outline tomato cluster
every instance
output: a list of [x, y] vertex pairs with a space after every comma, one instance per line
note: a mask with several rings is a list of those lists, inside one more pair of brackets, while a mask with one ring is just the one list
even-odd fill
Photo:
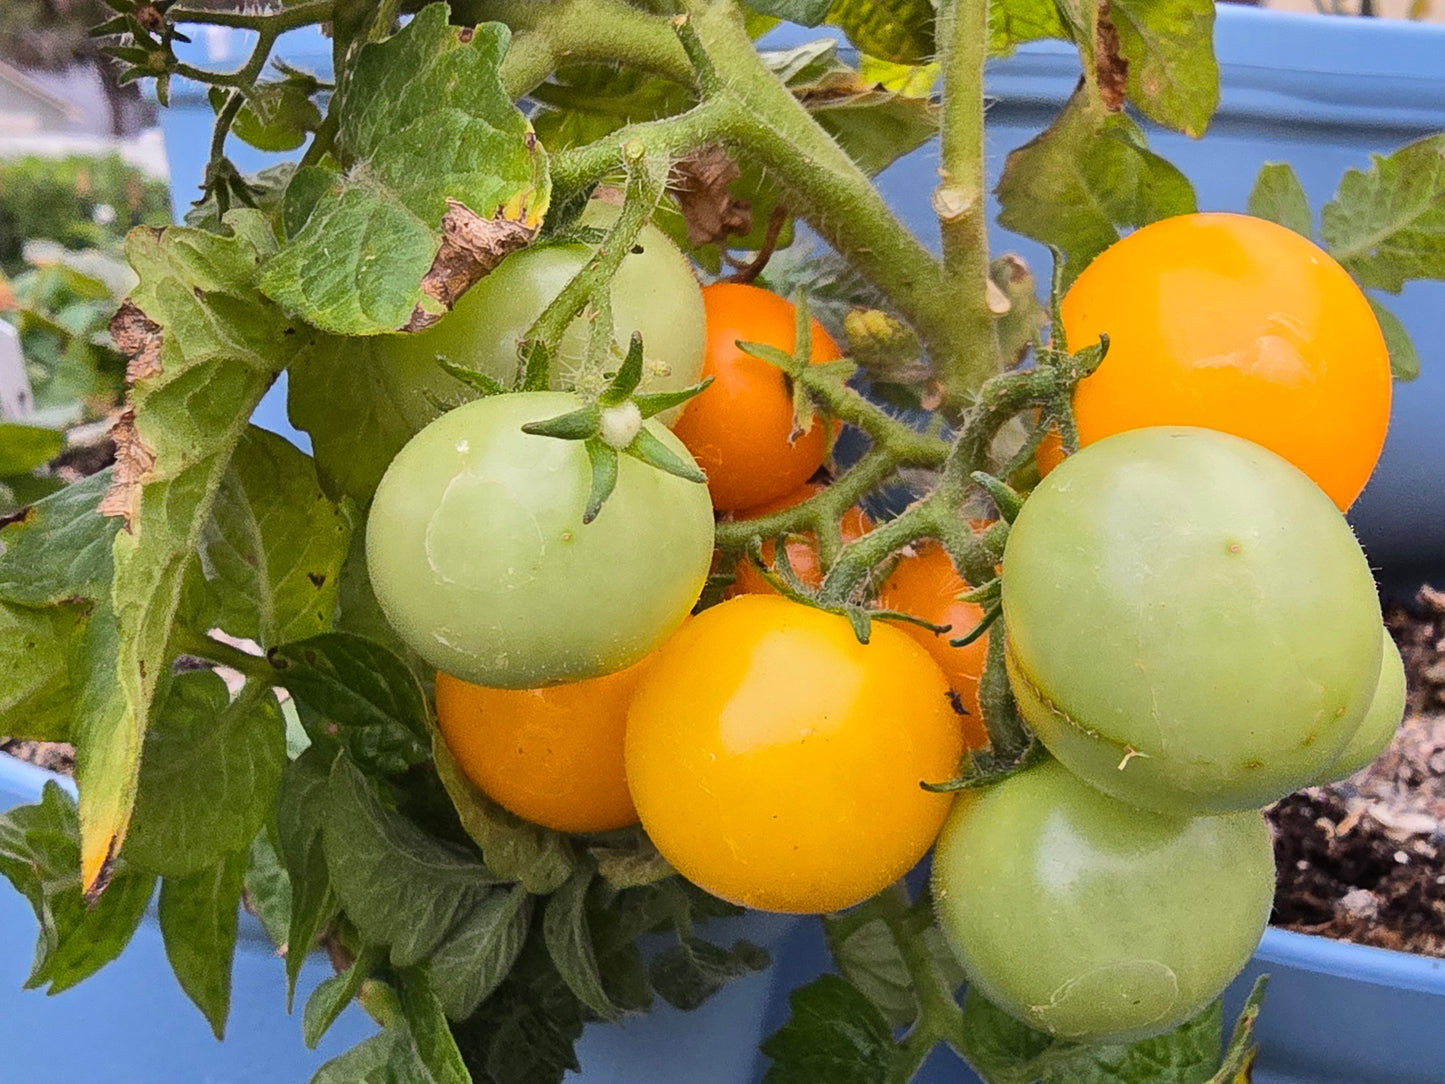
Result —
[[[1294, 789], [1356, 771], [1390, 738], [1403, 708], [1403, 670], [1383, 627], [1370, 569], [1342, 515], [1377, 456], [1390, 392], [1371, 317], [1309, 243], [1236, 216], [1193, 216], [1140, 230], [1081, 274], [1061, 309], [1071, 346], [1108, 335], [1106, 359], [1073, 393], [1082, 450], [1066, 458], [1055, 440], [1049, 471], [1012, 520], [1000, 568], [1003, 641], [950, 642], [987, 619], [944, 545], [920, 538], [875, 570], [870, 634], [862, 641], [854, 618], [793, 596], [824, 584], [816, 520], [740, 560], [722, 600], [695, 613], [715, 556], [715, 515], [734, 523], [778, 514], [824, 492], [816, 479], [837, 426], [822, 416], [798, 425], [789, 378], [746, 344], [794, 352], [798, 317], [791, 303], [750, 285], [698, 286], [680, 253], [652, 233], [624, 263], [644, 260], [706, 325], [701, 342], [649, 346], [646, 391], [712, 378], [683, 408], [631, 426], [672, 457], [704, 467], [706, 487], [624, 454], [600, 513], [589, 519], [597, 450], [534, 429], [594, 401], [593, 373], [553, 372], [557, 390], [493, 395], [425, 419], [443, 398], [438, 384], [408, 407], [424, 427], [393, 461], [370, 509], [366, 551], [375, 593], [399, 635], [434, 667], [440, 735], [471, 782], [514, 814], [562, 832], [604, 832], [639, 822], [677, 871], [717, 896], [756, 908], [819, 913], [860, 903], [906, 872], [935, 844], [936, 911], [972, 983], [1030, 1025], [1067, 1038], [1126, 1040], [1159, 1033], [1200, 1011], [1245, 963], [1266, 922], [1273, 887], [1270, 838], [1258, 808]], [[585, 246], [558, 245], [514, 254], [437, 327], [399, 348], [389, 363], [415, 396], [418, 374], [439, 358], [508, 379], [522, 330], [588, 256]], [[1047, 757], [991, 787], [954, 796], [919, 785], [956, 778], [970, 751], [988, 745], [979, 686], [990, 656]], [[619, 338], [657, 320], [656, 311], [613, 304]], [[854, 506], [831, 539], [864, 539], [875, 525]], [[1329, 409], [1330, 436], [1309, 441], [1296, 414]], [[840, 350], [815, 323], [807, 361], [831, 361]], [[794, 576], [781, 593], [772, 570], [781, 544]]]

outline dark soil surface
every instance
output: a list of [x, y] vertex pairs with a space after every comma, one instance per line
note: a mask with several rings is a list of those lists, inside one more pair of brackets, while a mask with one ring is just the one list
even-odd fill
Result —
[[[1405, 660], [1409, 693], [1406, 717], [1389, 751], [1347, 782], [1293, 794], [1266, 811], [1274, 829], [1278, 883], [1273, 923], [1291, 929], [1377, 946], [1445, 957], [1445, 593], [1424, 587], [1412, 605], [1392, 607], [1385, 617]], [[73, 751], [69, 745], [0, 739], [0, 751], [60, 773], [73, 773]]]

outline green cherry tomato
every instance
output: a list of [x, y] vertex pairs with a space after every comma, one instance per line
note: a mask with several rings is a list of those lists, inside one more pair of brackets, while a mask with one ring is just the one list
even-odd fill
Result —
[[1376, 759], [1391, 743], [1404, 715], [1407, 691], [1404, 665], [1398, 648], [1387, 630], [1382, 630], [1383, 653], [1377, 686], [1364, 719], [1341, 753], [1317, 779], [1320, 784], [1343, 780], [1359, 771]]
[[1009, 678], [1022, 712], [1049, 750], [1078, 776], [1117, 798], [1159, 812], [1194, 815], [1257, 808], [1314, 781], [1343, 750], [1370, 706], [1380, 670], [1380, 608], [1367, 560], [1342, 515], [1322, 490], [1280, 456], [1240, 438], [1205, 429], [1163, 427], [1129, 431], [1091, 444], [1053, 470], [1029, 497], [1010, 532], [1002, 570]]
[[[447, 408], [476, 397], [476, 393], [441, 369], [438, 358], [482, 372], [510, 388], [518, 371], [518, 344], [535, 320], [589, 259], [593, 249], [581, 243], [539, 244], [511, 254], [459, 299], [453, 310], [425, 332], [390, 336], [379, 342], [382, 370], [405, 421], [418, 430]], [[624, 259], [610, 287], [615, 341], [624, 351], [634, 330], [642, 334], [645, 362], [642, 391], [676, 390], [699, 381], [707, 338], [701, 291], [687, 259], [663, 233], [650, 225], [643, 228], [630, 254]], [[595, 396], [607, 383], [602, 371], [588, 371], [585, 365], [590, 325], [584, 313], [566, 329], [550, 369], [550, 387]], [[616, 208], [594, 202], [583, 215], [582, 224], [603, 228], [615, 217]], [[621, 358], [613, 358], [606, 370], [615, 370]], [[669, 424], [677, 411], [661, 416]]]
[[1189, 1019], [1215, 999], [1249, 959], [1266, 927], [1274, 889], [1274, 865], [1268, 828], [1258, 811], [1194, 819], [1146, 813], [1106, 797], [1051, 761], [983, 790], [960, 793], [936, 845], [932, 872], [936, 915], [970, 982], [994, 1004], [1033, 1027], [1066, 1039], [1130, 1042], [1161, 1033]]
[[[626, 667], [651, 651], [685, 618], [700, 593], [712, 558], [713, 518], [707, 489], [621, 455], [616, 488], [592, 523], [581, 523], [592, 480], [588, 456], [582, 442], [524, 434], [521, 426], [578, 409], [582, 401], [571, 393], [537, 392], [493, 396], [450, 411], [413, 438], [393, 460], [377, 490], [367, 524], [366, 560], [377, 598], [398, 635], [429, 663], [470, 683], [501, 688], [527, 688], [599, 676]], [[685, 460], [688, 453], [666, 428], [650, 419], [646, 424], [652, 435]]]

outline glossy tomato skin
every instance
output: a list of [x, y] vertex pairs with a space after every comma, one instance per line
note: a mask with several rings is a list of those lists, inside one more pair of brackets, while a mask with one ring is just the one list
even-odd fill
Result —
[[1344, 510], [1360, 493], [1382, 450], [1391, 401], [1391, 375], [1385, 341], [1366, 298], [1343, 268], [1314, 244], [1285, 227], [1245, 215], [1210, 213], [1175, 217], [1146, 226], [1113, 245], [1085, 268], [1063, 299], [1061, 313], [1069, 347], [1077, 350], [1109, 335], [1109, 351], [1098, 370], [1078, 385], [1074, 402], [1081, 444], [1087, 445], [1118, 431], [1157, 425], [1201, 426], [1230, 432], [1266, 446], [1304, 470]]
[[897, 626], [923, 646], [940, 666], [965, 711], [964, 726], [967, 745], [973, 750], [989, 744], [979, 704], [979, 683], [986, 660], [988, 633], [962, 648], [952, 646], [949, 640], [962, 638], [974, 628], [983, 617], [983, 608], [974, 603], [959, 601], [957, 596], [969, 590], [946, 552], [937, 543], [925, 542], [900, 560], [878, 594], [878, 607], [912, 615], [936, 625], [950, 626], [948, 633], [936, 634], [920, 626], [902, 623]]
[[[823, 581], [816, 536], [810, 531], [786, 539], [784, 548], [793, 571], [804, 585], [814, 590], [820, 588]], [[825, 489], [821, 484], [809, 483], [783, 497], [759, 507], [740, 511], [733, 518], [740, 520], [754, 519], [793, 507]], [[736, 579], [728, 594], [768, 594], [777, 592], [750, 559], [743, 557], [736, 566]], [[845, 512], [840, 523], [840, 532], [845, 543], [858, 539], [872, 528], [872, 522], [860, 507], [854, 506]], [[768, 569], [774, 568], [775, 543], [771, 538], [762, 542], [761, 555]]]
[[[702, 376], [714, 378], [711, 386], [686, 404], [674, 430], [705, 471], [715, 509], [737, 511], [765, 504], [798, 489], [821, 465], [827, 453], [828, 426], [817, 418], [805, 433], [791, 439], [794, 426], [793, 400], [783, 371], [740, 350], [737, 341], [760, 343], [790, 352], [795, 348], [796, 315], [793, 304], [761, 288], [743, 284], [715, 283], [702, 289], [708, 341]], [[812, 362], [817, 363], [840, 358], [837, 346], [815, 319], [812, 323]]]
[[887, 625], [875, 624], [870, 644], [860, 645], [846, 619], [773, 595], [742, 595], [697, 615], [660, 650], [632, 700], [626, 739], [626, 774], [644, 828], [663, 855], [688, 879], [723, 899], [762, 910], [815, 914], [847, 907], [873, 895], [911, 868], [929, 848], [947, 813], [952, 797], [923, 791], [918, 784], [954, 777], [964, 748], [959, 721], [948, 702], [946, 684], [936, 665], [912, 640]]
[[435, 697], [438, 728], [454, 760], [471, 782], [490, 798], [521, 818], [563, 832], [596, 832], [621, 828], [638, 822], [627, 786], [623, 755], [627, 708], [650, 656], [625, 669], [593, 679], [535, 689], [496, 689], [472, 684], [440, 671], [436, 676]]
[[1382, 656], [1380, 672], [1376, 688], [1366, 715], [1344, 749], [1315, 782], [1319, 784], [1341, 781], [1362, 770], [1389, 747], [1401, 723], [1405, 710], [1407, 693], [1406, 676], [1400, 652], [1388, 630], [1382, 630]]
[[[376, 346], [397, 407], [411, 428], [419, 430], [447, 407], [476, 398], [476, 394], [437, 365], [438, 358], [482, 372], [510, 388], [518, 371], [518, 343], [539, 315], [589, 259], [593, 249], [581, 243], [539, 244], [511, 254], [458, 300], [453, 310], [425, 332], [387, 337]], [[679, 389], [698, 382], [706, 342], [701, 290], [686, 258], [662, 232], [650, 225], [643, 227], [633, 251], [623, 260], [611, 288], [616, 343], [625, 349], [634, 330], [642, 333], [645, 359], [643, 391]], [[592, 397], [606, 385], [603, 373], [586, 371], [589, 321], [581, 315], [565, 331], [550, 370], [550, 386], [556, 390], [577, 390]], [[594, 202], [583, 216], [584, 224], [602, 227], [615, 218], [615, 209]], [[669, 412], [662, 420], [673, 421], [677, 413]]]
[[1091, 445], [1065, 460], [1032, 492], [1012, 527], [1001, 568], [1010, 683], [1026, 718], [1052, 753], [1080, 777], [1121, 800], [1169, 814], [1205, 814], [1258, 808], [1313, 781], [1341, 752], [1366, 713], [1380, 675], [1380, 609], [1370, 568], [1347, 524], [1328, 497], [1295, 468], [1260, 446], [1211, 430], [1163, 427], [1130, 431]]
[[[522, 425], [578, 409], [582, 401], [571, 393], [537, 392], [494, 396], [461, 406], [429, 425], [399, 452], [378, 487], [368, 518], [366, 548], [371, 581], [384, 613], [402, 639], [433, 666], [473, 683], [502, 688], [527, 688], [599, 676], [626, 667], [651, 651], [683, 620], [698, 597], [712, 556], [713, 519], [705, 488], [621, 455], [617, 486], [592, 524], [581, 520], [590, 489], [590, 463], [581, 442], [523, 434]], [[649, 419], [649, 430], [678, 455], [687, 453], [665, 428]]]
[[983, 790], [961, 793], [939, 838], [932, 863], [936, 915], [971, 983], [994, 1004], [1035, 1028], [1065, 1039], [1127, 1043], [1160, 1034], [1188, 1020], [1214, 1000], [1249, 960], [1266, 928], [1274, 890], [1274, 863], [1269, 832], [1261, 814], [1253, 811], [1213, 817], [1179, 818], [1146, 813], [1106, 797], [1051, 760]]

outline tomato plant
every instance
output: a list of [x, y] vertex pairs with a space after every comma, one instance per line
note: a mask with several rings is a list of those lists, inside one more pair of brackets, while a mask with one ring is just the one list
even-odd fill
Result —
[[[506, 688], [523, 688], [600, 676], [630, 665], [652, 650], [684, 619], [701, 590], [711, 556], [711, 513], [704, 488], [623, 457], [615, 491], [593, 523], [582, 523], [592, 479], [587, 455], [577, 443], [523, 433], [521, 427], [565, 412], [581, 402], [569, 393], [541, 392], [490, 397], [450, 411], [418, 434], [396, 457], [379, 487], [368, 519], [366, 549], [373, 588], [390, 622], [412, 649], [438, 668], [473, 683]], [[635, 533], [640, 522], [648, 525], [650, 551], [638, 549]], [[682, 449], [656, 422], [648, 423], [656, 438]]]
[[988, 790], [960, 795], [940, 837], [934, 860], [934, 896], [939, 918], [970, 980], [989, 998], [1035, 1028], [1066, 1039], [1125, 1043], [1162, 1033], [1195, 1015], [1213, 1001], [1248, 961], [1268, 920], [1275, 881], [1272, 843], [1264, 818], [1256, 811], [1187, 819], [1144, 813], [1086, 785], [1054, 761], [1020, 773]]
[[1160, 427], [1128, 431], [1086, 447], [1053, 470], [1028, 499], [1011, 530], [1003, 563], [1003, 603], [1011, 684], [1029, 724], [1062, 763], [1105, 792], [1130, 803], [1168, 813], [1215, 813], [1260, 807], [1310, 782], [1343, 750], [1365, 716], [1380, 674], [1380, 610], [1369, 566], [1350, 529], [1330, 500], [1293, 466], [1258, 445], [1213, 430]]
[[435, 683], [436, 722], [451, 754], [468, 779], [493, 800], [516, 815], [561, 832], [597, 832], [625, 827], [638, 821], [626, 782], [623, 758], [625, 727], [629, 703], [650, 656], [628, 667], [593, 679], [541, 688], [497, 689], [471, 684], [440, 671]]
[[961, 723], [948, 703], [946, 682], [926, 652], [893, 628], [877, 625], [868, 644], [859, 644], [847, 621], [774, 595], [750, 595], [733, 599], [700, 614], [662, 648], [642, 680], [630, 709], [626, 740], [627, 779], [643, 825], [662, 854], [688, 879], [726, 900], [768, 910], [821, 913], [853, 905], [876, 893], [910, 869], [928, 849], [951, 805], [949, 796], [925, 792], [919, 784], [952, 778], [963, 750]]
[[1344, 510], [1354, 501], [1371, 473], [1383, 447], [1391, 400], [1391, 369], [1385, 342], [1369, 302], [1346, 270], [1313, 243], [1288, 228], [1260, 218], [1228, 214], [1197, 214], [1156, 221], [1112, 246], [1083, 271], [1063, 299], [1061, 313], [1068, 340], [1076, 349], [1107, 334], [1110, 348], [1102, 366], [1078, 385], [1073, 402], [1082, 445], [1124, 430], [1153, 425], [1201, 426], [1230, 432], [1266, 446], [1305, 471]]
[[[823, 571], [819, 557], [817, 536], [812, 532], [804, 532], [786, 539], [784, 546], [789, 565], [801, 583], [815, 590], [821, 586]], [[744, 520], [791, 508], [824, 488], [820, 485], [811, 483], [774, 501], [737, 513], [735, 518]], [[741, 560], [736, 567], [736, 578], [732, 589], [733, 593], [774, 593], [774, 588], [751, 560]], [[855, 506], [846, 513], [839, 524], [841, 540], [847, 542], [859, 538], [871, 528], [871, 521], [863, 510]], [[776, 547], [773, 539], [762, 541], [760, 554], [766, 567], [771, 570], [774, 566]]]
[[[795, 348], [796, 318], [793, 304], [758, 287], [733, 283], [717, 283], [703, 289], [707, 342], [702, 371], [714, 383], [686, 406], [674, 430], [706, 473], [715, 509], [736, 511], [768, 504], [798, 489], [821, 465], [827, 453], [828, 427], [816, 420], [800, 433], [795, 432], [794, 402], [786, 374], [768, 362], [747, 353], [738, 343], [758, 343], [789, 352]], [[839, 358], [839, 348], [816, 321], [812, 322], [812, 362], [817, 363]]]

